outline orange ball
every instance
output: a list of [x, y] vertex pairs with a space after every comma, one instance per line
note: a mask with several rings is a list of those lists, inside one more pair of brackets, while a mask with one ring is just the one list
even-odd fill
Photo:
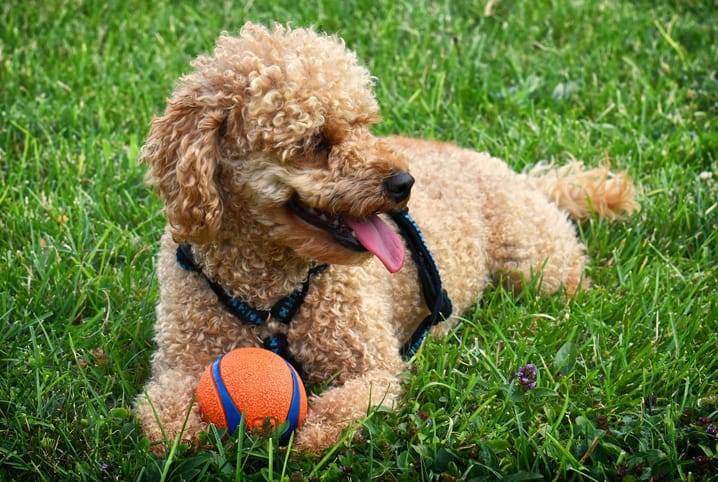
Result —
[[281, 357], [268, 350], [260, 348], [239, 348], [217, 358], [211, 365], [206, 368], [199, 381], [196, 391], [196, 399], [205, 422], [221, 427], [227, 427], [229, 433], [233, 433], [243, 417], [246, 428], [250, 430], [257, 428], [261, 430], [266, 416], [274, 428], [289, 420], [289, 429], [284, 435], [285, 440], [304, 420], [307, 410], [307, 397], [302, 381], [293, 367]]

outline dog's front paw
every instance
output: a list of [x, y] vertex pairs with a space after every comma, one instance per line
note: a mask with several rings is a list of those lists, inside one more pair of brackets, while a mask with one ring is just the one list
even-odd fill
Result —
[[158, 419], [149, 401], [140, 399], [137, 406], [138, 416], [142, 427], [143, 433], [150, 443], [149, 451], [159, 457], [164, 457], [175, 446], [180, 446], [187, 449], [196, 450], [203, 447], [199, 435], [207, 428], [194, 407], [189, 414], [185, 414], [176, 419]]
[[[343, 420], [329, 419], [322, 413], [310, 410], [304, 422], [296, 431], [294, 437], [293, 448], [302, 453], [309, 453], [318, 454], [340, 442], [344, 431], [351, 426], [355, 419], [347, 419]], [[356, 419], [360, 419], [362, 415], [358, 415]]]
[[401, 389], [399, 379], [389, 372], [377, 371], [349, 380], [340, 386], [333, 387], [318, 396], [311, 399], [308, 413], [303, 425], [297, 430], [294, 441], [294, 445], [300, 452], [318, 453], [340, 442], [345, 429], [354, 427], [358, 421], [366, 417], [369, 407], [382, 405], [388, 408], [393, 408], [401, 396]]
[[[136, 399], [136, 415], [142, 427], [143, 434], [147, 437], [150, 443], [150, 451], [156, 455], [162, 457], [175, 445], [183, 445], [195, 449], [200, 447], [200, 440], [199, 435], [205, 430], [206, 425], [201, 418], [198, 406], [192, 403], [193, 397], [194, 378], [185, 375], [183, 379], [174, 373], [174, 376], [163, 376], [157, 377], [148, 383], [143, 394]], [[177, 379], [185, 383], [176, 383]]]

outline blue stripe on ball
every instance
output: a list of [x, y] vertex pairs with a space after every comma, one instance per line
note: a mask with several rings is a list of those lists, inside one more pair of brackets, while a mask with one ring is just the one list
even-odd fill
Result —
[[287, 415], [287, 419], [289, 423], [289, 426], [286, 432], [282, 435], [281, 440], [282, 443], [288, 443], [291, 433], [299, 426], [299, 421], [301, 401], [301, 397], [297, 375], [290, 363], [284, 360], [288, 367], [292, 376], [293, 390], [291, 404]]
[[[224, 355], [222, 355], [215, 360], [212, 365], [212, 374], [215, 385], [219, 394], [227, 422], [227, 427], [230, 434], [232, 434], [240, 424], [242, 420], [242, 415], [231, 398], [223, 382], [220, 371], [220, 363]], [[216, 423], [219, 421], [214, 421], [212, 422]]]

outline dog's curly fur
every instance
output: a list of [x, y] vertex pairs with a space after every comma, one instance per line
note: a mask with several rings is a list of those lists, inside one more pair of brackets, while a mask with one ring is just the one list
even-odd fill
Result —
[[[541, 269], [540, 291], [549, 294], [561, 289], [570, 294], [586, 283], [582, 275], [587, 258], [566, 213], [577, 219], [596, 214], [610, 219], [636, 208], [632, 185], [625, 175], [615, 175], [606, 168], [587, 170], [580, 162], [558, 169], [544, 166], [522, 176], [498, 159], [449, 144], [397, 137], [375, 138], [369, 128], [380, 119], [371, 76], [339, 39], [310, 30], [246, 24], [238, 37], [221, 35], [212, 56], [199, 56], [192, 72], [181, 79], [163, 116], [155, 118], [141, 154], [164, 201], [169, 223], [161, 242], [158, 264], [160, 290], [151, 378], [137, 403], [138, 418], [158, 455], [175, 436], [196, 444], [204, 425], [192, 400], [198, 377], [214, 358], [237, 347], [258, 345], [257, 340], [273, 330], [286, 333], [292, 356], [303, 365], [306, 384], [332, 383], [327, 390], [311, 399], [307, 419], [296, 435], [295, 446], [304, 451], [319, 451], [337, 442], [346, 426], [365, 415], [370, 404], [394, 405], [401, 397], [400, 374], [406, 370], [399, 348], [428, 313], [410, 256], [400, 271], [392, 274], [370, 253], [339, 244], [329, 231], [304, 221], [288, 206], [295, 201], [341, 220], [364, 220], [408, 205], [432, 250], [458, 315], [477, 301], [487, 284], [502, 280], [515, 289]], [[300, 286], [314, 263], [330, 263], [330, 268], [312, 278], [306, 300], [288, 327], [274, 322], [256, 330], [244, 325], [225, 310], [203, 276], [181, 268], [174, 257], [178, 243], [189, 243], [204, 274], [234, 296], [264, 310]], [[416, 178], [411, 200], [387, 192], [386, 179], [407, 170]]]

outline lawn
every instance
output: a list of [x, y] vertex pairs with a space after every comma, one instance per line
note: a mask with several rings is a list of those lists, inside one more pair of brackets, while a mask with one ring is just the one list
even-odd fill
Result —
[[[349, 0], [246, 2], [34, 1], [8, 0], [0, 9], [0, 480], [710, 480], [718, 471], [718, 6], [714, 0], [459, 0]], [[194, 56], [210, 51], [220, 31], [236, 32], [246, 20], [287, 23], [339, 33], [377, 77], [377, 93], [384, 119], [375, 131], [441, 139], [501, 156], [519, 171], [542, 159], [560, 163], [574, 158], [627, 170], [640, 186], [641, 213], [612, 225], [598, 220], [577, 227], [593, 261], [587, 272], [594, 285], [570, 301], [490, 290], [444, 340], [430, 340], [419, 352], [406, 382], [407, 402], [395, 413], [375, 409], [327, 453], [308, 457], [277, 446], [277, 438], [240, 435], [218, 444], [218, 433], [207, 434], [215, 449], [197, 453], [177, 450], [166, 462], [153, 458], [132, 414], [132, 403], [147, 377], [157, 288], [153, 260], [164, 221], [159, 199], [143, 182], [145, 168], [137, 157], [149, 124]], [[535, 388], [524, 387], [514, 374], [531, 362], [537, 369]]]

